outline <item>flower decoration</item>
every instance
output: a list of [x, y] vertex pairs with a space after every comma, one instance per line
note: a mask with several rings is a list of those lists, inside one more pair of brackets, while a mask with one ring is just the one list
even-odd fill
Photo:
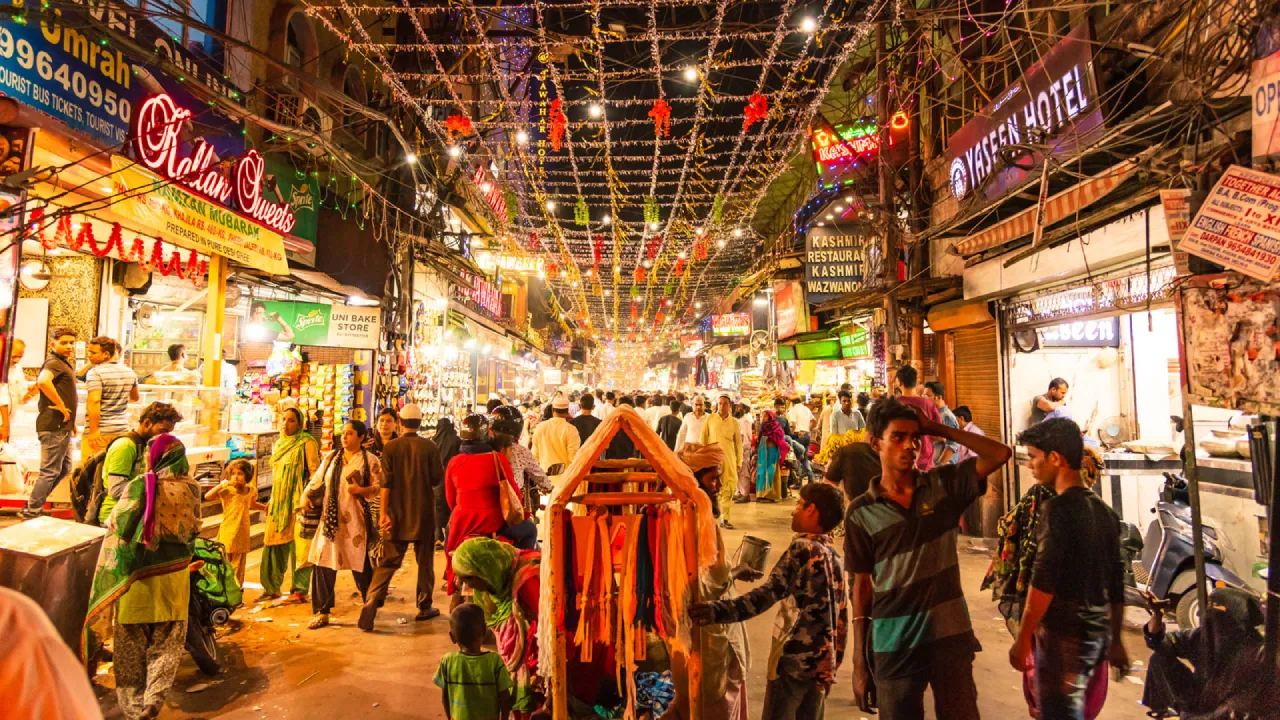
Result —
[[471, 119], [463, 115], [456, 114], [448, 116], [446, 120], [445, 127], [450, 140], [453, 140], [455, 134], [459, 137], [464, 137], [473, 134], [474, 130]]
[[656, 137], [670, 137], [670, 122], [671, 112], [669, 104], [663, 99], [659, 98], [654, 102], [653, 106], [647, 115], [654, 120]]
[[768, 114], [768, 102], [766, 97], [755, 91], [750, 97], [747, 105], [744, 111], [744, 117], [743, 132], [747, 132], [754, 123], [764, 120]]
[[567, 119], [562, 109], [562, 102], [560, 98], [557, 98], [552, 101], [549, 112], [551, 125], [550, 126], [549, 137], [553, 151], [560, 152], [562, 143], [567, 127]]

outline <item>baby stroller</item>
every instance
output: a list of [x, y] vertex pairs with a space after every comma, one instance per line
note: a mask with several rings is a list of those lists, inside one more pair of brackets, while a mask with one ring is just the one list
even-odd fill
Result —
[[191, 585], [185, 646], [202, 672], [209, 675], [216, 675], [220, 669], [216, 639], [215, 628], [226, 623], [234, 610], [242, 604], [242, 591], [236, 579], [234, 568], [227, 562], [224, 546], [214, 539], [196, 538], [192, 563], [203, 561], [203, 566], [189, 574]]

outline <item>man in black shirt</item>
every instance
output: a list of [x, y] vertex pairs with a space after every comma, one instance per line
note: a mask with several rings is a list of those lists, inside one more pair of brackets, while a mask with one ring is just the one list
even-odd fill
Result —
[[[625, 431], [619, 428], [612, 439], [605, 453], [606, 459], [630, 459], [636, 457], [636, 451], [634, 443]], [[629, 395], [618, 398], [618, 408], [626, 407], [635, 411], [633, 398]]]
[[881, 465], [879, 455], [868, 442], [855, 442], [838, 449], [826, 467], [825, 478], [828, 482], [835, 484], [843, 489], [848, 503], [867, 491], [872, 479], [881, 475]]
[[674, 398], [668, 403], [672, 413], [664, 416], [658, 420], [657, 432], [670, 449], [675, 450], [681, 429], [683, 425], [683, 420], [680, 414], [681, 404], [680, 400]]
[[580, 441], [584, 444], [591, 435], [602, 422], [600, 418], [594, 416], [595, 398], [591, 393], [584, 393], [579, 400], [580, 414], [568, 422], [578, 430]]
[[1020, 434], [1017, 441], [1028, 448], [1031, 471], [1039, 483], [1053, 487], [1057, 494], [1045, 503], [1038, 529], [1037, 548], [1030, 589], [1017, 638], [1009, 653], [1013, 668], [1024, 672], [1034, 652], [1037, 700], [1043, 720], [1083, 720], [1084, 693], [1095, 668], [1103, 659], [1124, 673], [1130, 665], [1121, 639], [1124, 593], [1118, 517], [1101, 499], [1084, 486], [1080, 471], [1084, 448], [1079, 427], [1069, 419], [1050, 419], [1035, 425]]
[[52, 350], [37, 379], [37, 386], [40, 392], [36, 425], [37, 436], [41, 446], [41, 461], [38, 478], [29, 496], [27, 506], [19, 513], [24, 519], [41, 516], [46, 499], [62, 478], [70, 474], [72, 466], [69, 444], [73, 432], [77, 403], [75, 372], [70, 364], [77, 336], [72, 329], [58, 328], [52, 334]]

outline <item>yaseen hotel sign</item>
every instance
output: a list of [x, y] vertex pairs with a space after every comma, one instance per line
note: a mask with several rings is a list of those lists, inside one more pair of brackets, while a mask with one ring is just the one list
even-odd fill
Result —
[[[1028, 175], [1027, 171], [1002, 162], [998, 153], [1003, 147], [1014, 145], [1050, 146], [1054, 154], [1067, 153], [1088, 143], [1103, 126], [1102, 110], [1094, 73], [1090, 25], [1086, 22], [1073, 30], [1017, 81], [1002, 92], [948, 140], [951, 194], [960, 200], [982, 188], [987, 199], [995, 199], [1018, 185]], [[1044, 154], [1038, 151], [1017, 153], [1017, 166], [1038, 167]]]

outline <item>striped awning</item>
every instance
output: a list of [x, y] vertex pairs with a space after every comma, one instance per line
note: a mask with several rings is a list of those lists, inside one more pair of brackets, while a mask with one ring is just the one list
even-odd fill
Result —
[[[1049, 226], [1085, 208], [1108, 194], [1138, 171], [1138, 163], [1133, 160], [1126, 160], [1049, 198], [1046, 202], [1044, 224]], [[965, 256], [987, 250], [1034, 233], [1038, 206], [1034, 205], [1013, 216], [972, 236], [965, 238], [954, 238], [958, 241], [948, 250], [953, 254]]]

